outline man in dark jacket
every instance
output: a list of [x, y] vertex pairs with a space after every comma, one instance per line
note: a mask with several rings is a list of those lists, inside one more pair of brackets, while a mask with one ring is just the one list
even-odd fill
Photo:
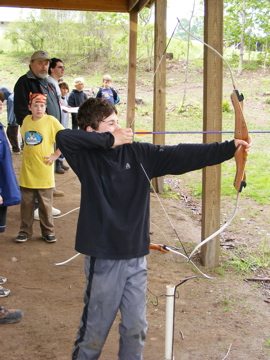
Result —
[[17, 121], [19, 125], [21, 125], [25, 117], [30, 114], [28, 107], [29, 97], [30, 92], [34, 93], [38, 93], [47, 94], [47, 107], [46, 111], [48, 115], [51, 115], [55, 117], [61, 122], [61, 112], [59, 100], [54, 86], [47, 81], [48, 70], [49, 66], [50, 58], [46, 52], [42, 51], [36, 51], [31, 57], [29, 67], [29, 71], [24, 75], [19, 78], [15, 85], [14, 90], [14, 110]]
[[[22, 125], [23, 120], [27, 115], [31, 114], [28, 108], [29, 96], [30, 92], [37, 93], [47, 94], [47, 104], [46, 113], [55, 117], [61, 122], [61, 110], [58, 96], [55, 88], [47, 79], [49, 64], [51, 60], [48, 54], [43, 51], [36, 51], [31, 57], [29, 67], [29, 71], [24, 75], [19, 78], [14, 87], [14, 111], [18, 124]], [[65, 194], [61, 191], [54, 188], [54, 196], [62, 196]]]

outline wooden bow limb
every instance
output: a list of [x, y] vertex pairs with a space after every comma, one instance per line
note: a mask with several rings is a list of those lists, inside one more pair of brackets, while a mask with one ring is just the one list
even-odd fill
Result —
[[[249, 143], [249, 136], [246, 124], [243, 113], [243, 102], [244, 98], [243, 94], [239, 94], [238, 90], [233, 90], [233, 93], [231, 95], [231, 100], [234, 108], [235, 114], [235, 139], [242, 139]], [[247, 155], [245, 149], [244, 145], [239, 145], [236, 150], [234, 155], [236, 162], [236, 174], [234, 182], [234, 186], [237, 192], [241, 192], [244, 186], [246, 188], [246, 182], [245, 167]]]

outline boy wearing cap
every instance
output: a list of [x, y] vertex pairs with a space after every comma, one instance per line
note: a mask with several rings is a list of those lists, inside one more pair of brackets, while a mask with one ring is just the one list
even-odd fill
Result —
[[33, 114], [26, 116], [21, 127], [21, 134], [24, 141], [24, 149], [19, 181], [22, 196], [21, 207], [21, 224], [19, 234], [15, 240], [17, 242], [26, 242], [32, 235], [32, 227], [34, 219], [35, 198], [37, 195], [38, 201], [41, 233], [44, 240], [49, 243], [53, 243], [57, 240], [54, 235], [54, 226], [52, 214], [52, 205], [54, 181], [54, 167], [51, 166], [61, 153], [59, 149], [54, 152], [54, 146], [56, 133], [64, 127], [59, 122], [55, 117], [45, 114], [46, 106], [46, 95], [38, 93], [30, 93], [29, 100], [29, 111]]

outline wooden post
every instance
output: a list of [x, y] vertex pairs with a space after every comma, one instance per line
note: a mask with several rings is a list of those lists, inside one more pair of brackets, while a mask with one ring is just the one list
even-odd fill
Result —
[[138, 16], [137, 12], [131, 11], [130, 14], [129, 40], [129, 53], [128, 76], [127, 102], [127, 104], [126, 127], [130, 127], [134, 130], [135, 106], [136, 81], [136, 69], [137, 47], [137, 30]]
[[[205, 45], [204, 50], [204, 99], [203, 122], [203, 131], [222, 131], [222, 109], [223, 63], [221, 58]], [[214, 232], [220, 228], [220, 199], [221, 177], [221, 165], [206, 168], [203, 171], [203, 185], [202, 208], [202, 231], [201, 235], [203, 240]], [[222, 54], [223, 52], [223, 1], [217, 0], [205, 0], [204, 41]], [[203, 246], [201, 250], [201, 256], [203, 264], [208, 268], [212, 268], [219, 265], [220, 246], [219, 241], [219, 235]], [[216, 141], [220, 142], [222, 138], [221, 134], [204, 134], [203, 139], [204, 144]]]
[[[153, 129], [154, 132], [161, 132], [165, 131], [165, 118], [166, 96], [166, 56], [162, 56], [166, 47], [166, 20], [167, 0], [155, 0], [155, 44], [154, 51], [155, 49], [154, 60], [154, 74], [155, 72], [154, 80], [154, 84], [153, 115], [154, 118]], [[153, 134], [153, 144], [164, 145], [165, 143], [165, 134]], [[163, 189], [164, 181], [163, 178], [153, 179], [153, 185], [156, 191], [160, 192], [164, 190]]]

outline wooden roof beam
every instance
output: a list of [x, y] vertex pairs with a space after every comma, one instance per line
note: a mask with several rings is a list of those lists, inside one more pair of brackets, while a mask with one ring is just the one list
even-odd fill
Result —
[[0, 0], [0, 6], [11, 7], [40, 8], [45, 9], [68, 10], [88, 11], [111, 12], [128, 12], [127, 4], [129, 0], [110, 0], [106, 1], [88, 0], [76, 0], [78, 1], [70, 0], [48, 0], [45, 2], [41, 2], [37, 0]]
[[139, 1], [140, 0], [127, 0], [128, 5], [127, 3], [128, 10], [129, 12], [133, 10]]
[[155, 4], [155, 0], [129, 0], [128, 3], [128, 11], [134, 10], [133, 11], [139, 12], [145, 7], [149, 7], [153, 5], [154, 2]]

